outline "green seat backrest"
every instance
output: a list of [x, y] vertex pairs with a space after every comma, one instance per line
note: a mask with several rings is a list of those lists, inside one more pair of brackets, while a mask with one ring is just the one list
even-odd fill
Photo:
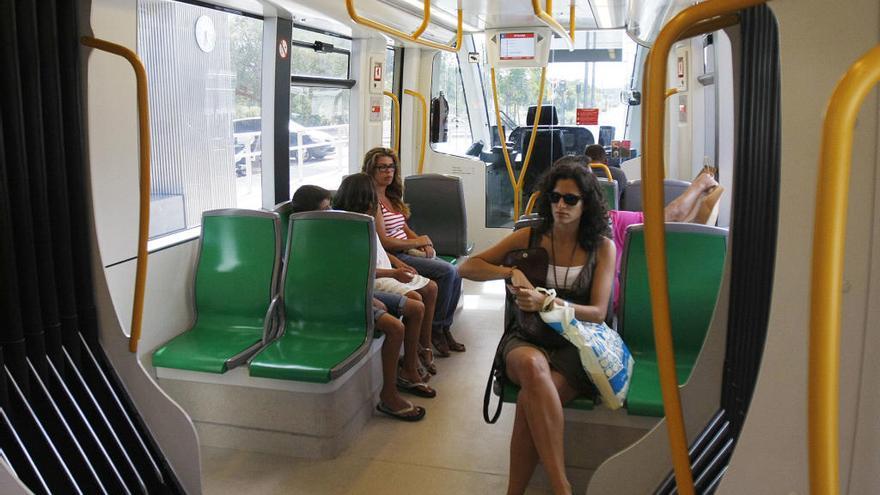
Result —
[[276, 249], [280, 252], [280, 246], [276, 246], [275, 214], [249, 210], [239, 210], [231, 214], [232, 210], [216, 210], [216, 212], [206, 212], [203, 217], [201, 245], [195, 279], [195, 297], [196, 309], [199, 314], [209, 313], [234, 315], [262, 321], [272, 297], [277, 280]]
[[196, 320], [193, 326], [155, 351], [153, 355], [153, 366], [219, 373], [241, 364], [260, 348], [265, 337], [275, 329], [266, 327], [266, 315], [272, 300], [277, 294], [280, 268], [281, 244], [279, 220], [275, 213], [251, 210], [226, 209], [203, 212], [199, 251], [194, 284], [194, 300]]
[[288, 263], [284, 271], [283, 299], [288, 325], [301, 321], [326, 321], [359, 327], [363, 330], [365, 318], [372, 323], [372, 279], [375, 273], [374, 232], [372, 217], [344, 212], [299, 213], [292, 217], [290, 224], [291, 232], [287, 255]]
[[[722, 276], [726, 249], [727, 229], [694, 224], [667, 223], [666, 228], [666, 243], [672, 331], [676, 358], [692, 365], [702, 346], [713, 313]], [[653, 327], [645, 249], [645, 238], [642, 224], [628, 228], [622, 264], [621, 313], [619, 328], [627, 345], [638, 363], [640, 354], [654, 355]], [[688, 374], [679, 377], [680, 383], [685, 383], [691, 369], [687, 369]]]
[[606, 207], [609, 210], [619, 210], [619, 195], [618, 186], [616, 181], [596, 177], [604, 196]]
[[375, 272], [375, 232], [372, 216], [337, 211], [302, 212], [291, 215], [282, 290], [285, 319], [284, 333], [250, 362], [250, 375], [255, 376], [317, 382], [327, 382], [341, 375], [366, 353], [372, 338], [372, 289]]

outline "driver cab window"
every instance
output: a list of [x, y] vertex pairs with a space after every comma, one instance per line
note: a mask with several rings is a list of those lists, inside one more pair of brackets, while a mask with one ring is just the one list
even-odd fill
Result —
[[430, 131], [429, 139], [433, 150], [438, 152], [465, 156], [473, 141], [469, 115], [457, 55], [453, 53], [441, 52], [436, 54], [433, 61], [429, 125]]

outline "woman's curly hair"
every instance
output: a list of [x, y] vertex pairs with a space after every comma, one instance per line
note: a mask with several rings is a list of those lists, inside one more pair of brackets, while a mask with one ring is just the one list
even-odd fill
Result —
[[367, 174], [369, 177], [374, 178], [376, 173], [377, 160], [381, 157], [388, 157], [392, 159], [395, 166], [393, 180], [387, 187], [385, 191], [385, 195], [390, 202], [392, 207], [398, 212], [403, 214], [405, 218], [410, 218], [410, 210], [407, 204], [403, 203], [403, 191], [404, 191], [398, 155], [391, 148], [376, 147], [371, 149], [365, 154], [362, 168], [362, 172]]
[[583, 205], [583, 213], [580, 219], [578, 231], [578, 242], [583, 249], [590, 251], [597, 249], [602, 237], [610, 237], [609, 219], [602, 192], [596, 178], [589, 169], [589, 163], [584, 156], [569, 155], [559, 159], [553, 165], [539, 180], [537, 189], [541, 194], [537, 200], [537, 210], [543, 221], [535, 228], [541, 233], [547, 233], [552, 229], [554, 220], [549, 199], [549, 195], [554, 189], [559, 180], [570, 179], [576, 183], [582, 197]]

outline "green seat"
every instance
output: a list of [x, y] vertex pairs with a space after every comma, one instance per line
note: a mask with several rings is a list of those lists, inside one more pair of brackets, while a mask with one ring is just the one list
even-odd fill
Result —
[[619, 198], [618, 185], [616, 181], [597, 177], [597, 180], [603, 193], [606, 204], [606, 208], [609, 210], [619, 210]]
[[221, 373], [244, 362], [261, 347], [273, 324], [267, 317], [272, 311], [270, 303], [276, 295], [281, 247], [279, 218], [275, 213], [246, 210], [225, 209], [204, 212], [194, 287], [196, 321], [190, 329], [170, 341], [154, 352], [152, 361], [154, 366], [216, 373]]
[[[702, 347], [714, 310], [723, 272], [727, 235], [727, 229], [693, 224], [666, 223], [666, 232], [671, 320], [678, 382], [683, 385], [688, 379]], [[626, 406], [629, 414], [648, 416], [664, 416], [654, 343], [652, 316], [648, 283], [643, 224], [628, 227], [622, 263], [619, 329], [635, 360]]]
[[[568, 409], [585, 410], [592, 410], [594, 407], [594, 402], [592, 399], [585, 397], [578, 397], [564, 406]], [[509, 403], [516, 403], [520, 388], [512, 383], [508, 383], [504, 386], [502, 400]]]
[[279, 336], [250, 361], [250, 376], [323, 383], [327, 383], [341, 375], [367, 354], [373, 333], [372, 306], [372, 289], [375, 272], [374, 224], [371, 216], [345, 212], [327, 211], [298, 213], [291, 216], [289, 239], [282, 278], [282, 302], [286, 321]]

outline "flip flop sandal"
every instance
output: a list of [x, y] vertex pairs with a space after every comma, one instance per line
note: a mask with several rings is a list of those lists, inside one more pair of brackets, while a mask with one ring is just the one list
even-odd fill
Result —
[[[395, 419], [407, 422], [416, 422], [421, 420], [425, 417], [426, 411], [424, 408], [410, 404], [408, 407], [398, 410], [391, 410], [384, 402], [380, 402], [376, 407], [377, 410]], [[414, 410], [417, 414], [411, 414]]]
[[431, 335], [431, 341], [436, 352], [436, 356], [443, 358], [450, 357], [450, 347], [446, 339], [445, 335], [441, 332]]
[[402, 377], [398, 376], [396, 383], [398, 390], [425, 398], [433, 398], [437, 395], [436, 391], [423, 382], [414, 383]]

